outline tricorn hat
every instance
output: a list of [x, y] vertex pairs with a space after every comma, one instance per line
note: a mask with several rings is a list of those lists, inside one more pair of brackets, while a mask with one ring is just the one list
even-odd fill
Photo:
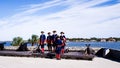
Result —
[[48, 34], [51, 34], [49, 31]]
[[64, 34], [64, 32], [60, 32], [60, 34]]
[[53, 33], [57, 32], [55, 31], [57, 30], [53, 30]]
[[44, 33], [44, 31], [41, 31], [41, 33]]

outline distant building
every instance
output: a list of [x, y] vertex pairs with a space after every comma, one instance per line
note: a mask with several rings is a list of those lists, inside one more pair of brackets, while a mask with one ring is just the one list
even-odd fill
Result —
[[89, 40], [92, 42], [98, 42], [95, 40]]
[[80, 40], [80, 42], [84, 42], [84, 40]]
[[107, 39], [103, 38], [99, 41], [104, 42], [106, 42], [106, 40]]
[[112, 38], [110, 38], [109, 37], [108, 42], [116, 42], [116, 40]]

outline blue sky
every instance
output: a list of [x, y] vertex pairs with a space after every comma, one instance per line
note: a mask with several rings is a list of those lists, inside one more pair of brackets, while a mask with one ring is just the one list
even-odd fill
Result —
[[40, 31], [44, 30], [46, 35], [48, 31], [49, 32], [52, 32], [53, 30], [57, 30], [58, 35], [61, 31], [64, 31], [67, 37], [71, 38], [76, 37], [84, 38], [97, 37], [101, 38], [102, 37], [120, 37], [120, 29], [119, 31], [120, 25], [119, 27], [120, 23], [120, 0], [0, 0], [0, 32], [0, 40], [2, 41], [7, 40], [11, 40], [15, 37], [19, 36], [26, 40], [31, 37], [32, 34], [40, 35]]
[[25, 6], [29, 5], [42, 3], [50, 1], [53, 1], [51, 0], [0, 0], [0, 6], [2, 15], [1, 13], [0, 17], [9, 16], [14, 14], [20, 11], [18, 10], [23, 7], [24, 8], [23, 6]]

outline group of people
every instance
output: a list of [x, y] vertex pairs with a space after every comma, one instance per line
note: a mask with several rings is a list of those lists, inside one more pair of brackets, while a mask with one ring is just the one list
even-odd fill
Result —
[[66, 45], [65, 42], [66, 44], [66, 38], [64, 34], [64, 32], [60, 32], [60, 34], [59, 36], [55, 30], [54, 29], [52, 36], [50, 31], [49, 33], [48, 31], [48, 36], [46, 37], [43, 30], [42, 32], [41, 30], [41, 34], [39, 40], [39, 44], [41, 47], [41, 52], [44, 53], [44, 46], [47, 42], [48, 50], [50, 52], [55, 52], [56, 54], [56, 59], [61, 59], [60, 55], [64, 53], [64, 49]]

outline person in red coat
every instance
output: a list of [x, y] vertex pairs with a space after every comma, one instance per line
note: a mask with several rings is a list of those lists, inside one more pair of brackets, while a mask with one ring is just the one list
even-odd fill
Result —
[[66, 38], [64, 34], [64, 32], [60, 32], [61, 36], [60, 34], [60, 38], [62, 41], [61, 53], [64, 54], [64, 50], [66, 45]]
[[44, 47], [46, 40], [46, 36], [44, 35], [44, 31], [41, 31], [40, 40], [40, 44], [42, 53], [44, 53]]

